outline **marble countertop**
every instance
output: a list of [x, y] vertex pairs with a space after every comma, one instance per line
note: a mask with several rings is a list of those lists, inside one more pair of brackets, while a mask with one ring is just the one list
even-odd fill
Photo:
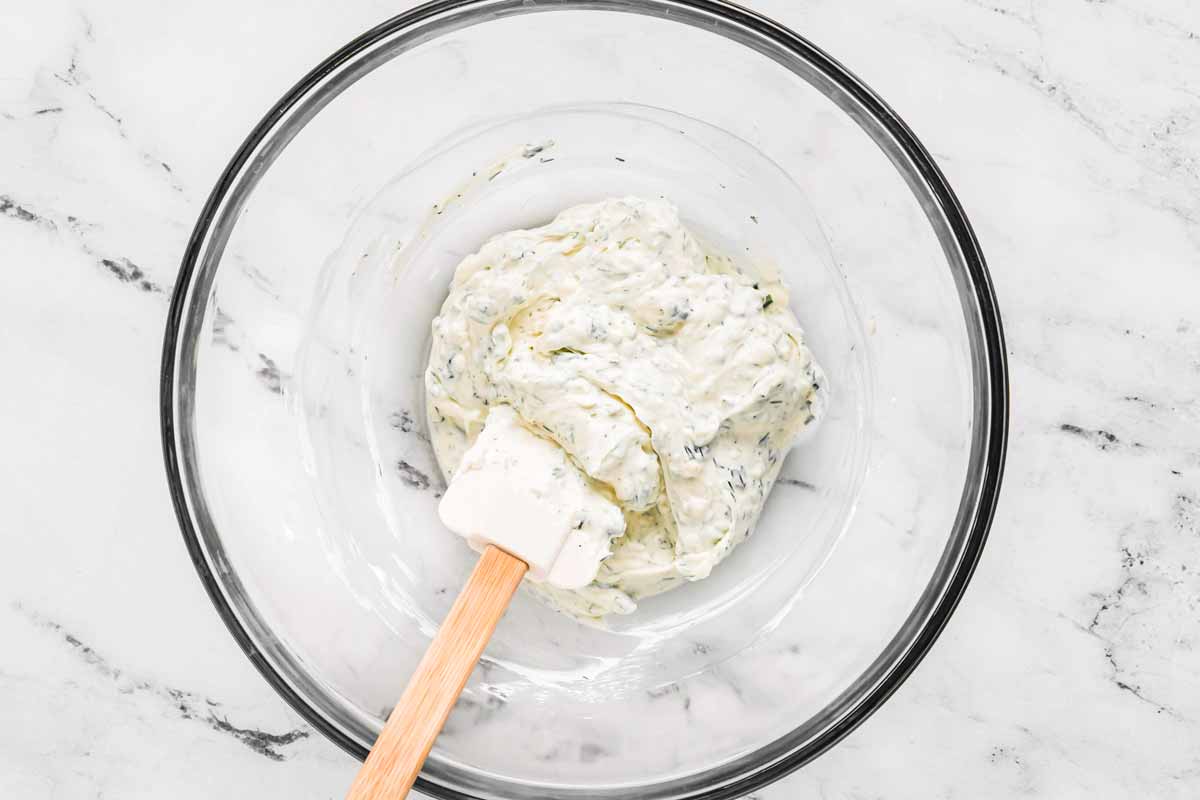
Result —
[[[880, 712], [819, 761], [756, 795], [760, 798], [1194, 797], [1200, 794], [1200, 88], [1200, 9], [1182, 0], [933, 0], [920, 4], [768, 1], [753, 4], [824, 46], [891, 102], [933, 152], [965, 205], [989, 259], [1009, 336], [1013, 418], [1005, 489], [989, 544], [963, 603], [929, 656]], [[402, 9], [377, 0], [297, 6], [278, 2], [175, 4], [52, 0], [5, 11], [0, 40], [0, 361], [8, 377], [0, 394], [0, 520], [5, 546], [0, 587], [0, 797], [340, 797], [357, 764], [299, 720], [257, 675], [214, 614], [180, 542], [163, 475], [158, 434], [158, 359], [168, 298], [184, 243], [206, 193], [247, 130], [296, 77], [360, 31]]]

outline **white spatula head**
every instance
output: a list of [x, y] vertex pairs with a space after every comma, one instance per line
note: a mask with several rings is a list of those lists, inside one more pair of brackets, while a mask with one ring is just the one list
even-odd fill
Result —
[[464, 456], [438, 509], [444, 525], [465, 538], [480, 553], [490, 543], [528, 563], [530, 579], [569, 589], [584, 587], [593, 581], [602, 560], [610, 554], [610, 541], [624, 533], [625, 523], [621, 510], [586, 477], [558, 445], [527, 428], [512, 407], [501, 405], [492, 407], [481, 435]]

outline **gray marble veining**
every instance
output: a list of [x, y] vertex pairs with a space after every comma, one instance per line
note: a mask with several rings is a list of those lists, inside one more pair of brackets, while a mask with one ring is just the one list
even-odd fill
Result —
[[[936, 0], [915, 4], [768, 1], [751, 4], [823, 45], [890, 102], [938, 157], [976, 226], [996, 282], [1009, 335], [1013, 420], [1006, 485], [993, 533], [971, 589], [930, 656], [881, 711], [831, 752], [757, 798], [1193, 797], [1200, 793], [1200, 230], [1200, 7], [1170, 0]], [[0, 797], [338, 797], [356, 766], [285, 707], [242, 656], [211, 609], [178, 538], [163, 480], [157, 429], [157, 358], [169, 291], [190, 227], [221, 167], [262, 112], [305, 70], [357, 33], [400, 9], [374, 0], [293, 10], [288, 4], [215, 2], [192, 7], [58, 0], [5, 12], [0, 37], [0, 360], [8, 377], [0, 397], [0, 441], [5, 442], [0, 508], [7, 551], [0, 567]], [[236, 315], [225, 313], [214, 330], [270, 393], [288, 379], [273, 359], [240, 337]], [[650, 697], [666, 713], [689, 713], [692, 696]], [[423, 488], [432, 478], [402, 461], [398, 477]], [[396, 409], [393, 427], [411, 431], [411, 411]], [[751, 702], [730, 682], [729, 703]], [[797, 478], [780, 491], [809, 488]]]

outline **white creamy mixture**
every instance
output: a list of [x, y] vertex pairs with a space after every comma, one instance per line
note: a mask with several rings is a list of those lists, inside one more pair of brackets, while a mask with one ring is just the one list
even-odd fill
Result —
[[429, 422], [439, 462], [450, 480], [495, 407], [510, 407], [522, 423], [562, 448], [574, 482], [620, 508], [626, 527], [585, 587], [565, 588], [550, 581], [532, 584], [539, 594], [561, 610], [587, 618], [634, 611], [636, 600], [703, 577], [751, 532], [795, 435], [822, 415], [824, 383], [780, 284], [765, 285], [740, 272], [729, 259], [704, 250], [669, 203], [629, 197], [570, 208], [544, 227], [498, 235], [458, 266], [447, 301], [433, 324], [433, 345], [426, 377]]

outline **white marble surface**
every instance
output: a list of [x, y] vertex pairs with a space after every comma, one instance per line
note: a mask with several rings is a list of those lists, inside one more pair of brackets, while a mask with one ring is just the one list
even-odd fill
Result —
[[[1013, 420], [1006, 486], [991, 539], [967, 597], [928, 658], [882, 710], [831, 752], [758, 798], [1196, 797], [1200, 790], [1200, 211], [1200, 8], [1184, 0], [1083, 0], [840, 4], [775, 0], [754, 5], [822, 44], [887, 98], [937, 156], [976, 225], [995, 278], [1009, 335]], [[250, 667], [209, 606], [180, 541], [162, 475], [157, 426], [158, 355], [169, 289], [193, 218], [220, 169], [262, 111], [311, 65], [364, 28], [401, 9], [379, 1], [331, 4], [50, 2], [0, 7], [0, 440], [4, 448], [0, 489], [0, 796], [13, 798], [138, 797], [339, 797], [356, 765], [292, 714]]]

